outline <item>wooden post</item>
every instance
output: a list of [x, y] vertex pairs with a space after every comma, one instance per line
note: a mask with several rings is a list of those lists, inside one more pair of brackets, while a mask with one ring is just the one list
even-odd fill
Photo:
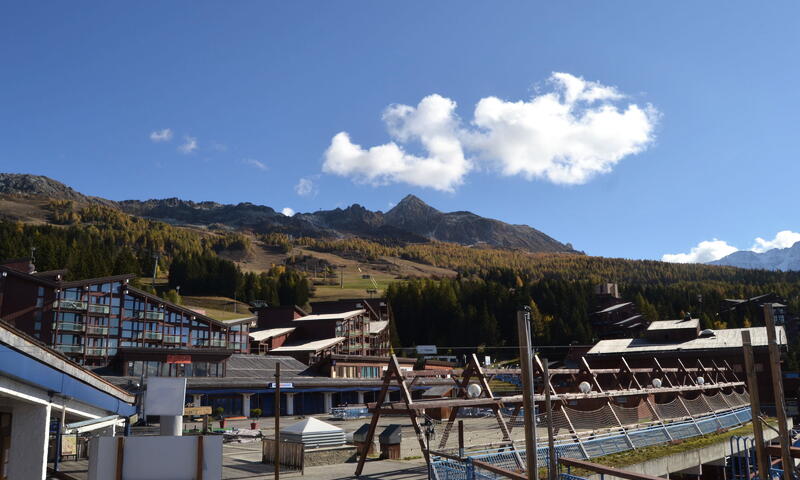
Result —
[[745, 365], [745, 370], [748, 387], [750, 393], [752, 422], [759, 478], [769, 478], [768, 467], [769, 463], [764, 443], [763, 428], [760, 421], [760, 406], [752, 346], [749, 330], [744, 329], [741, 333]]
[[394, 375], [393, 369], [388, 368], [385, 372], [381, 389], [376, 399], [375, 408], [370, 424], [365, 444], [359, 453], [359, 458], [355, 474], [356, 478], [360, 476], [363, 470], [369, 448], [372, 444], [374, 440], [374, 436], [380, 416], [380, 413], [389, 391], [389, 385]]
[[533, 392], [533, 376], [531, 342], [530, 323], [530, 307], [525, 306], [517, 312], [517, 325], [520, 350], [520, 364], [522, 372], [525, 431], [526, 458], [527, 464], [526, 472], [528, 480], [534, 480], [538, 477], [537, 454], [535, 427], [535, 406]]
[[202, 435], [197, 437], [197, 447], [196, 470], [196, 480], [203, 480], [203, 475], [204, 453], [204, 438]]
[[115, 480], [123, 480], [124, 452], [124, 443], [125, 437], [119, 436], [121, 437], [117, 437], [116, 465]]
[[[524, 467], [522, 459], [517, 450], [507, 425], [500, 409], [501, 404], [496, 404], [491, 407], [494, 413], [504, 439], [508, 441], [511, 449], [520, 468]], [[495, 398], [491, 387], [475, 354], [472, 354], [470, 363], [476, 376], [478, 379], [482, 388], [484, 397]]]
[[280, 362], [276, 362], [275, 383], [274, 417], [275, 423], [275, 440], [274, 463], [274, 476], [275, 480], [279, 480], [280, 476], [280, 440], [279, 436], [280, 428], [280, 369]]
[[773, 314], [773, 307], [771, 303], [764, 304], [764, 312], [765, 326], [767, 330], [767, 335], [773, 390], [775, 398], [775, 405], [778, 418], [783, 472], [783, 476], [784, 480], [791, 480], [794, 469], [794, 463], [790, 454], [790, 437], [788, 431], [782, 380], [782, 373], [779, 346], [776, 340], [775, 328]]
[[548, 367], [548, 361], [545, 357], [543, 360], [543, 368], [544, 388], [546, 411], [548, 442], [548, 456], [549, 460], [548, 477], [549, 480], [555, 480], [557, 477], [557, 464], [555, 454], [554, 439], [551, 398], [549, 384], [550, 386], [550, 377]]

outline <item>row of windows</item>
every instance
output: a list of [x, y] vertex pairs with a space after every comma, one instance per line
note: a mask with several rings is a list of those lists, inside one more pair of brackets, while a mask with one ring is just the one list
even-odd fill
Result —
[[166, 362], [156, 361], [132, 361], [128, 363], [128, 375], [137, 376], [161, 376], [184, 377], [222, 377], [224, 374], [224, 365], [221, 363], [209, 362], [194, 362], [190, 364], [171, 364]]
[[382, 371], [382, 367], [358, 366], [336, 366], [336, 377], [341, 378], [377, 378], [381, 377]]
[[[123, 285], [120, 281], [90, 285], [86, 287], [64, 289], [57, 295], [60, 300], [85, 303], [76, 305], [71, 303], [67, 308], [85, 311], [54, 311], [54, 327], [60, 334], [52, 343], [65, 346], [66, 350], [77, 350], [76, 346], [83, 345], [85, 335], [105, 336], [118, 338], [121, 346], [152, 347], [156, 348], [185, 346], [198, 347], [227, 348], [246, 352], [249, 346], [248, 323], [236, 325], [227, 328], [211, 325], [190, 315], [168, 309], [162, 304], [121, 292]], [[42, 314], [41, 307], [34, 314], [34, 333], [41, 338]], [[37, 297], [37, 306], [43, 307], [45, 290], [40, 286]], [[116, 308], [107, 309], [104, 316], [102, 309], [87, 309], [87, 305], [109, 305]], [[87, 345], [91, 337], [86, 337]]]

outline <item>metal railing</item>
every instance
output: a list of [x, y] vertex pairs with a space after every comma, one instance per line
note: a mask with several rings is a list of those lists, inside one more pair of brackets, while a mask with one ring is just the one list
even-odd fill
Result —
[[57, 300], [53, 302], [53, 308], [56, 309], [58, 308], [72, 310], [87, 310], [87, 303], [82, 301], [70, 300]]
[[83, 345], [56, 345], [56, 349], [62, 352], [67, 353], [82, 353], [84, 349]]
[[162, 339], [163, 336], [161, 332], [151, 331], [140, 331], [137, 336], [139, 339], [150, 340], [154, 340], [158, 341]]
[[86, 326], [82, 323], [64, 323], [62, 322], [57, 324], [56, 329], [60, 331], [67, 332], [84, 332]]
[[106, 315], [110, 314], [110, 306], [106, 305], [96, 304], [89, 304], [87, 308], [88, 313], [106, 314]]
[[87, 334], [100, 335], [107, 335], [109, 331], [109, 328], [104, 326], [88, 325], [86, 325], [86, 330], [85, 330]]
[[[710, 433], [743, 424], [751, 419], [751, 411], [749, 406], [737, 408], [723, 414], [709, 414], [705, 416], [663, 424], [651, 425], [639, 429], [627, 428], [627, 435], [616, 432], [610, 432], [582, 439], [580, 443], [572, 439], [555, 442], [556, 457], [568, 457], [585, 460], [633, 449], [631, 442], [636, 448], [667, 443], [671, 440], [685, 439]], [[471, 462], [462, 462], [441, 458], [432, 462], [440, 480], [467, 480], [504, 478], [485, 471], [479, 475], [472, 466]], [[516, 470], [523, 466], [518, 464], [517, 454], [524, 459], [524, 449], [513, 451], [495, 449], [470, 452], [466, 460], [475, 460], [510, 470]], [[548, 448], [546, 444], [537, 449], [537, 458], [540, 465], [548, 465]]]

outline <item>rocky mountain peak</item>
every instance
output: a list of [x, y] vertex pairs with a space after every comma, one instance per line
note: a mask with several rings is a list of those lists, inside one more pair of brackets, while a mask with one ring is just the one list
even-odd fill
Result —
[[26, 174], [0, 173], [0, 194], [8, 195], [33, 196], [67, 200], [88, 201], [88, 197], [83, 195], [62, 183], [45, 176]]

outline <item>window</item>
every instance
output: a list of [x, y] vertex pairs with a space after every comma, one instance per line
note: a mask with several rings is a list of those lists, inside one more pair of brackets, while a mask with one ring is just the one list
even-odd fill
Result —
[[208, 363], [206, 362], [197, 362], [193, 364], [194, 366], [194, 376], [199, 377], [203, 377], [208, 376]]
[[149, 361], [145, 363], [147, 364], [146, 368], [146, 376], [157, 376], [159, 375], [160, 367], [160, 362], [156, 361]]

